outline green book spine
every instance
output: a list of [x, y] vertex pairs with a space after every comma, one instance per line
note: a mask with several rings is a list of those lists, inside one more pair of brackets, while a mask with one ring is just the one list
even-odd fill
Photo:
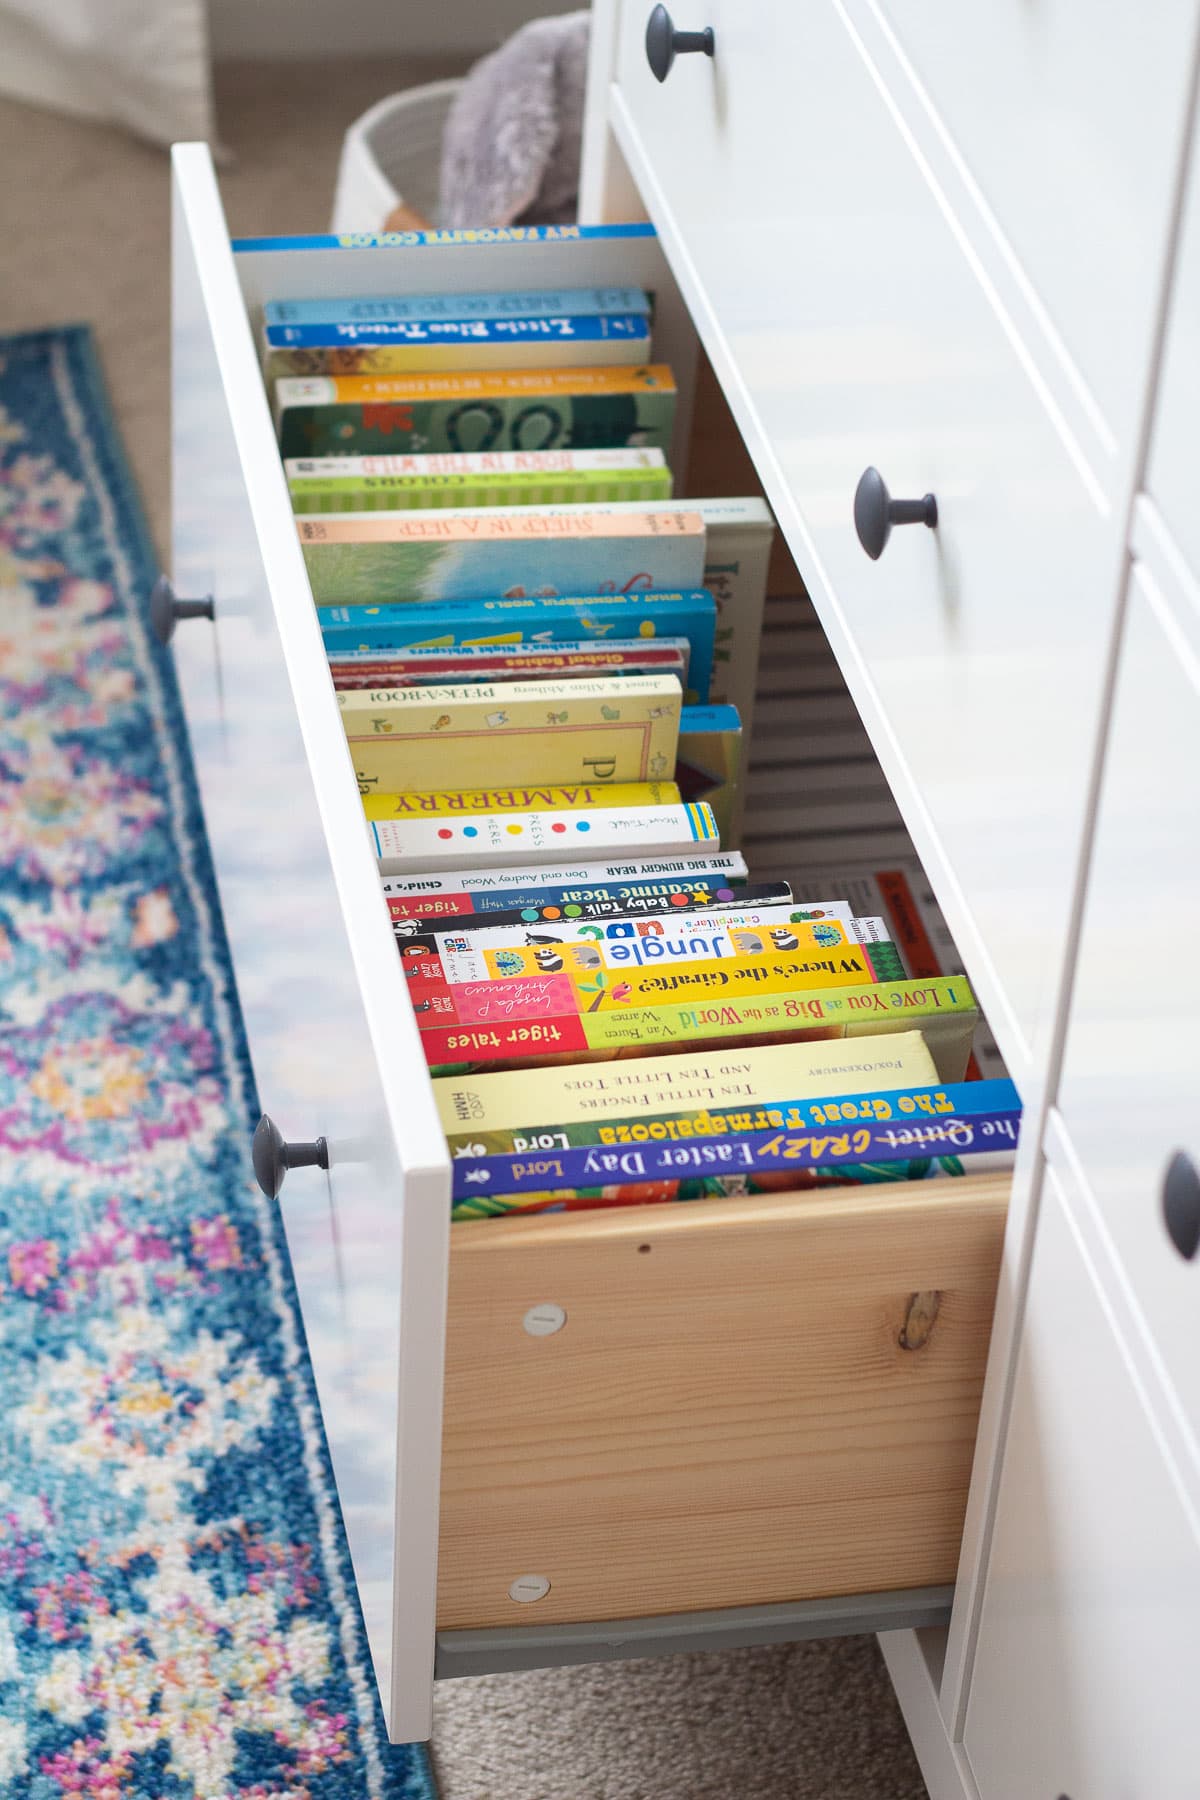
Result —
[[664, 467], [619, 472], [597, 471], [558, 472], [548, 475], [522, 471], [495, 477], [444, 475], [426, 477], [394, 476], [351, 478], [293, 478], [288, 485], [296, 513], [428, 509], [442, 507], [475, 507], [604, 503], [671, 498], [672, 482], [670, 471]]

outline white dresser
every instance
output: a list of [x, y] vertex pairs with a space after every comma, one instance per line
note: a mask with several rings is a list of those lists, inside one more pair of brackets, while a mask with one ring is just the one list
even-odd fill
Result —
[[[432, 1676], [855, 1630], [878, 1630], [934, 1800], [1195, 1800], [1200, 1476], [1199, 1155], [1188, 1042], [1200, 995], [1190, 938], [1200, 899], [1193, 760], [1200, 747], [1200, 552], [1189, 430], [1200, 392], [1200, 170], [1186, 189], [1200, 0], [1161, 0], [1135, 21], [1064, 0], [992, 0], [980, 14], [915, 0], [716, 1], [675, 24], [714, 35], [656, 79], [646, 59], [648, 0], [597, 0], [585, 141], [583, 231], [229, 243], [207, 152], [187, 145], [174, 155], [174, 584], [185, 600], [174, 644], [258, 1092], [286, 1139], [326, 1140], [328, 1169], [296, 1167], [279, 1196], [373, 1659], [393, 1737], [427, 1734]], [[656, 353], [681, 376], [681, 452], [698, 335], [816, 607], [779, 604], [770, 615], [758, 718], [772, 761], [748, 802], [747, 851], [762, 873], [801, 874], [799, 840], [778, 835], [780, 791], [819, 778], [821, 731], [869, 738], [1026, 1105], [1017, 1175], [901, 1189], [449, 1226], [447, 1152], [366, 837], [256, 361], [253, 323], [264, 299], [639, 281], [656, 292]], [[787, 719], [783, 665], [830, 653], [849, 692]], [[522, 1320], [552, 1300], [568, 1327], [540, 1336]], [[916, 517], [889, 521], [884, 487]]]
[[[672, 26], [712, 32], [711, 50], [683, 48], [661, 81], [649, 65], [646, 0], [596, 6], [582, 216], [652, 218], [1026, 1105], [956, 1594], [948, 1630], [884, 1634], [883, 1645], [934, 1800], [1194, 1800], [1200, 1789], [1194, 1686], [1200, 1659], [1200, 1254], [1200, 1097], [1193, 1054], [1200, 1001], [1190, 939], [1200, 920], [1200, 514], [1193, 477], [1200, 392], [1200, 149], [1191, 150], [1200, 12], [1193, 0], [1163, 0], [1135, 16], [1060, 0], [948, 9], [924, 0], [811, 0], [804, 7], [695, 0]], [[870, 465], [898, 498], [937, 497], [937, 530], [906, 524], [872, 562], [855, 537], [854, 489]]]

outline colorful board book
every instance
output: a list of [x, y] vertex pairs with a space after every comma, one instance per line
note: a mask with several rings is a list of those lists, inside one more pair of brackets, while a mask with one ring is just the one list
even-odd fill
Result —
[[340, 691], [337, 697], [361, 792], [467, 788], [522, 782], [533, 770], [551, 786], [670, 779], [674, 765], [681, 701], [679, 683], [671, 677], [648, 676], [581, 681], [458, 685], [429, 688]]
[[604, 806], [624, 808], [665, 807], [680, 804], [679, 790], [672, 782], [646, 782], [567, 786], [520, 786], [467, 790], [377, 792], [362, 797], [365, 815], [369, 821], [457, 816], [484, 813], [582, 810]]
[[475, 814], [468, 818], [388, 820], [368, 825], [381, 872], [386, 874], [483, 867], [519, 866], [539, 857], [553, 860], [567, 850], [600, 861], [621, 853], [647, 857], [667, 855], [703, 843], [720, 844], [712, 813], [705, 805], [688, 805], [523, 813]]
[[475, 682], [534, 680], [595, 679], [613, 675], [671, 674], [686, 691], [690, 647], [686, 639], [628, 640], [623, 644], [576, 644], [557, 650], [527, 653], [502, 651], [434, 653], [419, 652], [393, 659], [386, 655], [328, 653], [331, 675], [335, 689], [429, 686]]
[[558, 906], [569, 919], [571, 906], [611, 901], [627, 911], [647, 902], [658, 910], [695, 899], [709, 904], [735, 898], [749, 878], [745, 861], [740, 853], [716, 851], [697, 856], [592, 865], [585, 863], [562, 864], [516, 870], [458, 870], [439, 875], [386, 877], [382, 884], [391, 919], [455, 917], [530, 908], [545, 916], [545, 909]]
[[[631, 913], [652, 912], [663, 904], [661, 896], [643, 895], [633, 899], [620, 900], [608, 897], [569, 902], [565, 906], [550, 901], [497, 913], [472, 914], [426, 920], [409, 917], [393, 919], [393, 930], [398, 943], [419, 943], [436, 955], [443, 940], [455, 947], [468, 944], [474, 936], [492, 927], [518, 928], [526, 942], [551, 932], [568, 915], [574, 925], [619, 919], [627, 923]], [[675, 918], [683, 918], [727, 907], [739, 917], [744, 910], [790, 903], [790, 888], [784, 882], [751, 885], [736, 891], [724, 890], [731, 897], [714, 901], [705, 893], [674, 894]]]
[[273, 384], [281, 453], [284, 458], [350, 454], [613, 448], [631, 446], [670, 449], [677, 390], [668, 366], [647, 364], [636, 367], [579, 367], [417, 375], [282, 378]]
[[428, 1062], [437, 1072], [538, 1061], [613, 1059], [641, 1056], [682, 1044], [692, 1048], [745, 1041], [761, 1043], [867, 1036], [916, 1027], [923, 1033], [941, 1082], [962, 1080], [979, 1011], [965, 976], [918, 983], [909, 982], [736, 995], [708, 993], [688, 1000], [662, 999], [657, 1004], [595, 1008], [564, 974], [464, 985], [413, 1000]]
[[686, 637], [690, 645], [689, 687], [703, 697], [708, 694], [712, 675], [717, 613], [713, 597], [703, 588], [684, 592], [606, 593], [322, 608], [318, 618], [328, 653], [511, 648], [535, 650], [575, 642]]
[[673, 481], [662, 450], [636, 447], [585, 451], [493, 452], [454, 455], [430, 453], [406, 456], [289, 458], [285, 465], [292, 505], [297, 513], [490, 506], [516, 504], [586, 503], [670, 498]]
[[300, 515], [295, 520], [316, 605], [369, 605], [401, 601], [444, 601], [596, 592], [655, 591], [699, 588], [704, 569], [705, 531], [699, 512], [672, 507], [628, 512], [616, 507], [562, 511], [517, 507], [487, 509]]
[[878, 977], [877, 951], [882, 951], [888, 979], [904, 978], [898, 959], [883, 939], [882, 920], [808, 919], [790, 902], [759, 906], [724, 907], [715, 913], [660, 913], [538, 932], [523, 927], [478, 929], [465, 938], [450, 931], [438, 934], [436, 947], [450, 981], [497, 979], [542, 973], [670, 967], [695, 961], [724, 960], [800, 950], [831, 950], [846, 944], [864, 946]]

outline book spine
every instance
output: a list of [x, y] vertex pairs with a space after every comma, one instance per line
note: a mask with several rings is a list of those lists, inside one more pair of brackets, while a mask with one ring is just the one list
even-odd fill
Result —
[[520, 787], [474, 790], [380, 793], [362, 797], [365, 814], [369, 821], [437, 818], [480, 813], [565, 811], [610, 808], [672, 807], [681, 804], [678, 789], [672, 782], [651, 782], [569, 787]]
[[[556, 903], [543, 898], [534, 904], [499, 912], [466, 913], [446, 920], [443, 914], [430, 919], [393, 913], [393, 929], [400, 948], [414, 942], [430, 953], [439, 954], [444, 939], [453, 947], [468, 945], [476, 935], [494, 927], [518, 928], [522, 936], [554, 927], [568, 916], [573, 924], [628, 916], [631, 912], [647, 911], [661, 904], [660, 894], [622, 898], [606, 897]], [[729, 899], [714, 903], [740, 912], [743, 906], [753, 907], [788, 901], [791, 895], [786, 883], [773, 883], [728, 890]], [[700, 913], [714, 906], [709, 889], [676, 894], [677, 913], [685, 917], [690, 909]], [[401, 907], [408, 902], [389, 903]]]
[[[736, 948], [723, 945], [721, 954], [748, 954], [787, 947], [770, 943], [767, 934], [771, 928], [793, 928], [805, 934], [804, 941], [833, 946], [848, 942], [860, 943], [861, 924], [843, 902], [827, 902], [820, 908], [799, 908], [789, 902], [757, 909], [743, 892], [740, 910], [733, 916], [724, 908], [710, 918], [701, 913], [681, 916], [677, 904], [649, 909], [649, 916], [617, 920], [602, 927], [576, 931], [571, 920], [560, 920], [555, 936], [563, 945], [586, 941], [596, 947], [605, 966], [648, 964], [690, 954], [707, 954], [706, 949], [689, 950], [691, 940], [745, 928], [757, 934], [759, 941]], [[480, 946], [482, 950], [505, 949], [528, 941], [518, 932], [495, 931]]]
[[345, 659], [330, 656], [332, 684], [338, 692], [391, 687], [431, 687], [468, 682], [482, 684], [498, 681], [600, 679], [613, 674], [621, 677], [671, 674], [684, 690], [687, 673], [686, 657], [678, 650], [608, 652], [598, 649], [565, 655], [490, 657], [463, 666], [452, 657], [400, 664], [357, 657]]
[[520, 884], [563, 890], [570, 898], [579, 883], [594, 891], [598, 884], [611, 884], [618, 894], [638, 888], [657, 891], [667, 902], [683, 883], [743, 885], [749, 876], [744, 858], [739, 852], [708, 851], [699, 855], [658, 860], [618, 861], [597, 867], [578, 862], [516, 871], [462, 870], [439, 876], [419, 875], [387, 877], [382, 881], [383, 893], [390, 899], [413, 893], [427, 894], [457, 892], [484, 894]]
[[[501, 889], [472, 892], [464, 886], [435, 893], [413, 892], [388, 897], [389, 915], [393, 921], [482, 919], [490, 922], [494, 914], [520, 910], [544, 918], [559, 908], [566, 916], [573, 907], [602, 906], [622, 915], [667, 902], [709, 907], [738, 899], [745, 888], [745, 875], [717, 873], [709, 877], [680, 877], [670, 882], [586, 881], [586, 865], [581, 880], [565, 886], [541, 880], [537, 871], [527, 872], [524, 883]], [[464, 884], [473, 872], [456, 870], [456, 875]], [[497, 871], [497, 879], [511, 872]]]
[[[570, 709], [552, 704], [542, 710], [540, 721], [508, 718], [502, 696], [496, 708], [476, 725], [451, 722], [450, 702], [426, 730], [400, 729], [390, 712], [364, 715], [360, 725], [348, 714], [342, 715], [360, 792], [436, 791], [452, 786], [468, 789], [489, 785], [518, 785], [531, 769], [537, 769], [548, 786], [600, 785], [608, 782], [639, 783], [670, 778], [674, 764], [678, 708], [664, 702], [657, 717], [619, 717], [600, 721], [564, 717]], [[478, 843], [448, 836], [444, 846], [478, 849]], [[399, 692], [422, 697], [447, 691], [434, 688]], [[578, 855], [577, 825], [571, 831], [571, 855]], [[387, 848], [398, 858], [405, 850], [399, 839]], [[515, 828], [508, 834], [514, 841], [523, 837]], [[360, 697], [342, 692], [338, 700]]]
[[586, 854], [599, 860], [624, 850], [653, 857], [704, 842], [719, 843], [710, 810], [701, 804], [664, 807], [601, 809], [559, 812], [474, 814], [468, 823], [452, 820], [386, 820], [368, 825], [383, 873], [470, 868], [474, 864], [492, 867], [520, 864], [540, 855], [550, 859], [559, 856], [568, 838], [577, 854], [583, 845]]
[[345, 456], [288, 459], [284, 466], [289, 484], [299, 481], [364, 483], [385, 480], [425, 480], [434, 476], [458, 476], [480, 481], [487, 479], [506, 480], [521, 473], [544, 479], [552, 475], [664, 472], [668, 466], [661, 450], [635, 448], [441, 454], [425, 452], [413, 455]]
[[703, 533], [694, 514], [656, 514], [673, 522], [662, 534], [600, 529], [590, 533], [504, 531], [505, 521], [519, 517], [511, 508], [476, 514], [481, 526], [474, 536], [436, 530], [451, 514], [412, 513], [298, 516], [296, 521], [314, 601], [318, 605], [371, 605], [405, 599], [415, 601], [478, 600], [501, 594], [567, 594], [585, 587], [621, 592], [637, 587], [663, 589], [697, 587], [704, 567]]
[[263, 373], [267, 381], [308, 378], [353, 379], [361, 378], [396, 379], [426, 375], [475, 373], [482, 376], [527, 369], [533, 363], [546, 372], [560, 365], [574, 368], [639, 367], [650, 360], [649, 334], [623, 338], [590, 334], [585, 337], [535, 343], [529, 340], [474, 342], [427, 342], [375, 347], [269, 348], [263, 357]]
[[[331, 665], [381, 666], [403, 670], [433, 668], [444, 675], [465, 668], [485, 668], [492, 664], [519, 667], [523, 662], [535, 667], [557, 659], [565, 664], [571, 656], [623, 658], [632, 655], [671, 657], [689, 655], [690, 645], [686, 638], [654, 634], [641, 639], [577, 639], [544, 648], [535, 645], [527, 649], [487, 643], [463, 644], [450, 649], [434, 645], [413, 645], [397, 651], [332, 650], [326, 652]], [[568, 671], [561, 679], [578, 679]]]
[[587, 1189], [618, 1183], [622, 1185], [684, 1180], [701, 1176], [748, 1176], [936, 1156], [953, 1158], [1016, 1150], [1021, 1115], [1019, 1109], [888, 1124], [865, 1122], [844, 1128], [778, 1128], [764, 1132], [732, 1133], [690, 1141], [627, 1145], [587, 1145], [563, 1149], [457, 1159], [453, 1166], [453, 1198], [457, 1201], [478, 1195]]
[[[560, 446], [579, 449], [636, 446], [669, 450], [674, 426], [675, 396], [673, 388], [630, 388], [626, 391], [571, 391], [570, 384], [558, 389], [479, 395], [464, 391], [456, 398], [320, 400], [277, 402], [280, 448], [284, 458], [346, 454], [537, 450]], [[577, 390], [580, 375], [604, 375], [608, 370], [575, 371]], [[276, 390], [290, 385], [284, 380], [276, 382]]]
[[[579, 397], [607, 398], [675, 391], [671, 371], [666, 365], [645, 365], [635, 368], [532, 368], [475, 374], [450, 372], [424, 375], [283, 378], [276, 385], [276, 403], [282, 411], [294, 406], [402, 404], [432, 401], [457, 403]], [[555, 449], [555, 444], [502, 445], [504, 449]], [[489, 450], [492, 444], [464, 446], [470, 450]], [[590, 444], [579, 448], [613, 447]], [[395, 444], [385, 448], [395, 453]]]
[[[451, 981], [440, 958], [417, 971], [428, 981], [437, 980], [440, 998], [433, 1014], [472, 1020], [478, 1006], [504, 1008], [509, 1018], [531, 1015], [538, 976], [554, 975], [568, 984], [579, 1010], [591, 1013], [686, 1002], [695, 998], [765, 996], [875, 982], [874, 974], [863, 947], [845, 942], [827, 951], [807, 946], [787, 953], [694, 958], [673, 967], [604, 968], [599, 949], [592, 943], [496, 951], [483, 959], [495, 965], [482, 980]], [[508, 1001], [500, 1002], [504, 990], [509, 992]]]
[[670, 499], [673, 479], [666, 469], [645, 469], [620, 473], [588, 472], [541, 476], [521, 474], [502, 479], [452, 476], [387, 480], [295, 480], [288, 485], [294, 512], [298, 514], [331, 513], [350, 511], [480, 507], [561, 503], [609, 503], [648, 499]]
[[[659, 719], [665, 706], [677, 719], [680, 709], [679, 686], [672, 677], [614, 678], [608, 676], [595, 679], [562, 678], [550, 683], [527, 684], [519, 682], [478, 686], [442, 682], [436, 694], [396, 690], [389, 685], [338, 697], [339, 711], [348, 729], [358, 729], [359, 720], [379, 721], [378, 729], [431, 730], [447, 714], [452, 728], [469, 727], [485, 721], [493, 734], [504, 729], [507, 722], [517, 726], [544, 720], [548, 706], [557, 709], [563, 723], [592, 722], [610, 718]], [[502, 707], [503, 719], [493, 715], [495, 707]]]
[[595, 925], [539, 935], [536, 944], [516, 930], [477, 940], [464, 952], [447, 952], [444, 959], [450, 981], [498, 979], [544, 972], [551, 960], [569, 973], [602, 969], [619, 973], [635, 969], [661, 969], [703, 962], [737, 960], [801, 951], [826, 952], [851, 946], [869, 962], [869, 947], [857, 945], [854, 923], [837, 920], [814, 922], [797, 920], [790, 906], [681, 917], [661, 915], [610, 925]]
[[637, 360], [647, 362], [650, 332], [647, 314], [623, 311], [422, 319], [368, 320], [304, 324], [267, 322], [264, 337], [269, 351], [341, 349], [386, 349], [398, 352], [431, 348], [468, 351], [482, 345], [537, 351], [549, 345], [600, 342], [636, 343], [641, 353]]
[[644, 290], [634, 287], [615, 287], [508, 292], [428, 295], [267, 302], [264, 307], [264, 323], [268, 333], [279, 327], [309, 327], [347, 324], [363, 326], [378, 322], [456, 318], [511, 318], [526, 315], [580, 314], [620, 312], [649, 314], [651, 301]]
[[504, 1067], [543, 1058], [586, 1060], [652, 1053], [682, 1044], [695, 1051], [708, 1045], [740, 1041], [767, 1043], [922, 1030], [941, 1081], [961, 1081], [978, 1013], [966, 978], [839, 989], [810, 990], [581, 1012], [570, 980], [553, 974], [535, 982], [463, 984], [453, 995], [467, 997], [457, 1023], [442, 1023], [430, 1005], [418, 1018], [427, 1059], [436, 1073], [468, 1067]]

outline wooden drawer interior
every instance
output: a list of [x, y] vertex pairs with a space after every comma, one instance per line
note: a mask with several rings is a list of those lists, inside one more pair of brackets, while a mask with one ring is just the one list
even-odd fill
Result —
[[[452, 1228], [438, 1604], [439, 1629], [626, 1618], [941, 1584], [954, 1580], [983, 1380], [1009, 1187], [1005, 1174], [951, 1180], [464, 1223]], [[535, 1607], [513, 1604], [511, 1583], [535, 1575], [551, 1583]], [[532, 1336], [525, 1314], [551, 1306], [567, 1315], [561, 1330]]]

